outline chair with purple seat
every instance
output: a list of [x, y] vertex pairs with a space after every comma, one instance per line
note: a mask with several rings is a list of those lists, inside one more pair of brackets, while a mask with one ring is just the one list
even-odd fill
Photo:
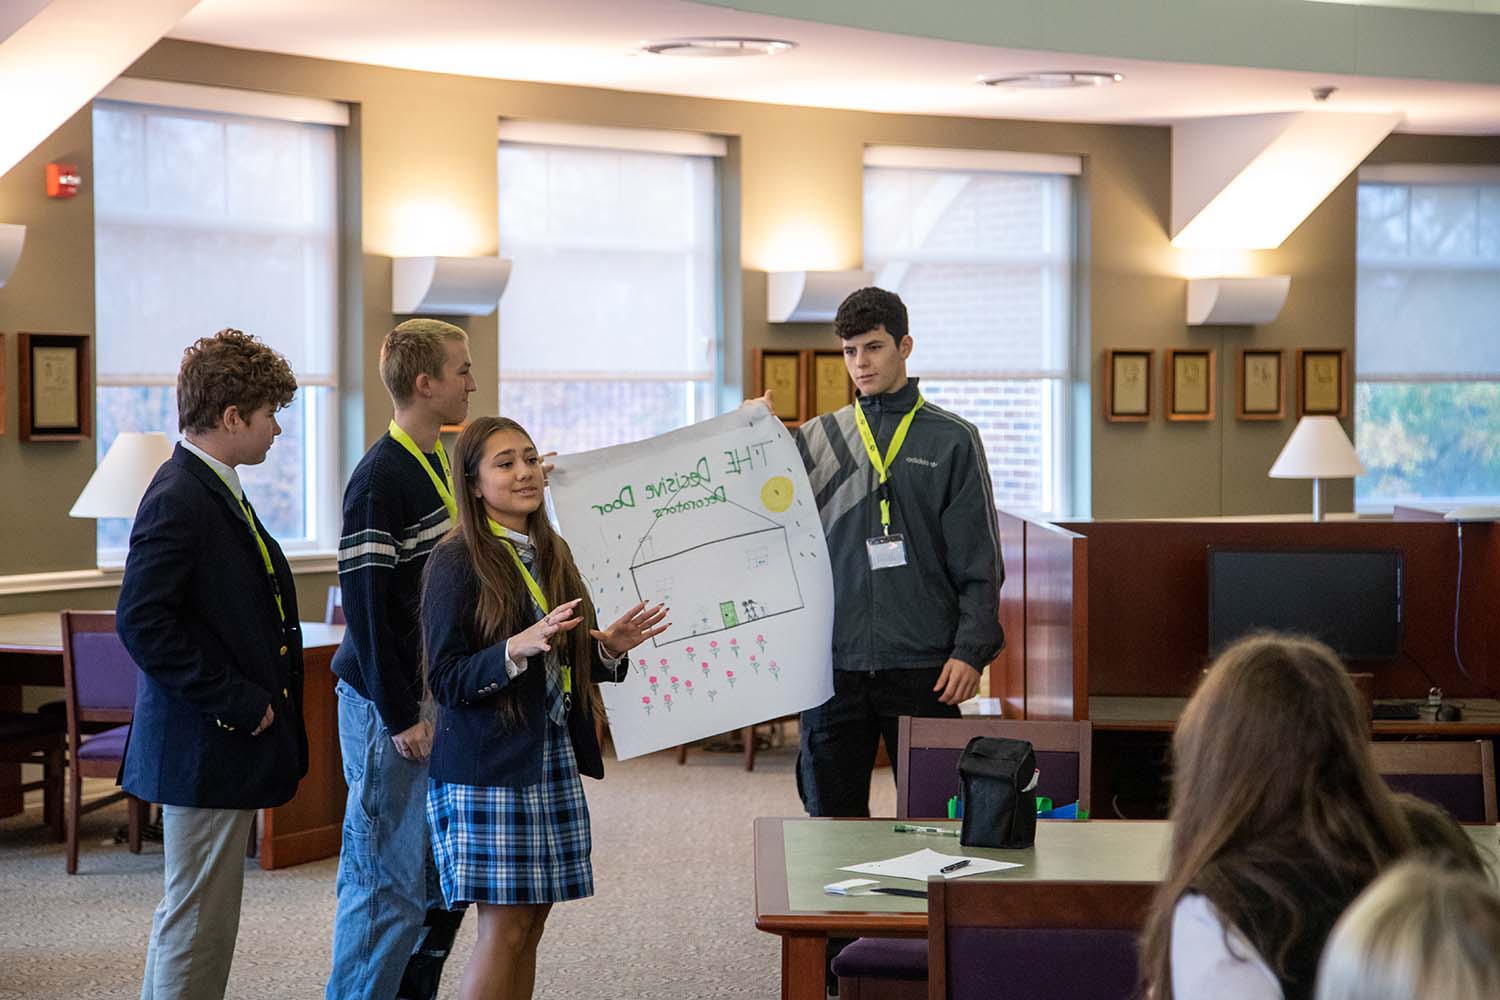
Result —
[[1374, 742], [1372, 751], [1378, 771], [1394, 791], [1408, 793], [1441, 806], [1460, 823], [1496, 824], [1497, 808], [1492, 744], [1487, 740], [1455, 741]]
[[[1023, 739], [1033, 743], [1039, 773], [1038, 792], [1060, 806], [1076, 802], [1085, 810], [1090, 805], [1091, 725], [1088, 721], [1029, 721], [982, 717], [943, 719], [904, 717], [900, 720], [896, 766], [898, 819], [947, 818], [947, 801], [959, 791], [957, 767], [963, 748], [975, 736]], [[925, 995], [929, 956], [926, 942], [918, 939], [860, 938], [843, 949], [833, 961], [832, 970], [839, 978], [840, 996], [863, 1000], [918, 1000]]]
[[[122, 761], [136, 694], [137, 668], [116, 633], [114, 612], [65, 611], [61, 612], [69, 757], [69, 783], [66, 812], [66, 869], [69, 874], [77, 873], [80, 815], [126, 799], [129, 806], [129, 850], [139, 853], [146, 804], [120, 791], [84, 805], [81, 800], [83, 777], [117, 777]], [[126, 723], [89, 735], [91, 723]]]
[[1137, 995], [1139, 985], [1138, 940], [1156, 886], [1148, 882], [1083, 883], [1066, 886], [1043, 882], [991, 882], [934, 878], [928, 882], [928, 946], [931, 974], [927, 982], [926, 1000], [1075, 1000], [1080, 997], [1123, 1000]]

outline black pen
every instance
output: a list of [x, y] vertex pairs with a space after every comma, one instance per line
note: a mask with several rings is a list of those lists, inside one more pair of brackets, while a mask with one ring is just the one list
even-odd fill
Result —
[[958, 870], [970, 864], [970, 859], [963, 859], [940, 868], [940, 874], [946, 874]]

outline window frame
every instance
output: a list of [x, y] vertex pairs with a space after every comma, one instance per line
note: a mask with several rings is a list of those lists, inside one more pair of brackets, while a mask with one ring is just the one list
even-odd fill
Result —
[[[1079, 329], [1081, 274], [1079, 247], [1083, 238], [1079, 179], [1084, 161], [1077, 156], [986, 150], [947, 149], [867, 145], [861, 181], [874, 169], [977, 174], [1041, 174], [1062, 179], [1067, 188], [1059, 207], [1066, 210], [1066, 218], [1059, 221], [1070, 241], [1066, 252], [1032, 255], [1004, 252], [967, 256], [943, 254], [924, 259], [980, 264], [1033, 263], [1063, 276], [1067, 284], [1063, 302], [1067, 315], [1059, 319], [1056, 342], [1046, 349], [1064, 362], [1059, 369], [930, 369], [911, 373], [925, 382], [1042, 383], [1043, 391], [1040, 456], [1052, 474], [1040, 478], [1041, 508], [1006, 504], [997, 497], [996, 506], [1021, 514], [1055, 518], [1067, 516], [1074, 508], [1079, 480], [1074, 464], [1076, 455], [1087, 454], [1086, 442], [1079, 443], [1076, 423], [1079, 413], [1089, 413], [1086, 399], [1080, 404], [1075, 389], [1079, 366]], [[986, 457], [993, 471], [996, 458], [986, 452]], [[868, 255], [871, 249], [866, 243], [862, 251]], [[867, 256], [866, 267], [873, 267]]]
[[[300, 538], [276, 540], [290, 561], [323, 559], [337, 551], [341, 514], [340, 454], [342, 403], [339, 381], [342, 359], [344, 253], [342, 220], [346, 195], [343, 174], [348, 105], [333, 101], [162, 81], [119, 78], [103, 90], [90, 105], [91, 111], [98, 102], [204, 117], [257, 118], [333, 128], [334, 158], [329, 182], [332, 186], [332, 286], [328, 290], [334, 314], [330, 330], [329, 375], [297, 377], [307, 425], [303, 461], [303, 511], [313, 530]], [[175, 374], [111, 375], [95, 373], [94, 394], [105, 388], [175, 388]], [[96, 540], [96, 564], [100, 570], [116, 570], [124, 565], [129, 547], [100, 546]], [[149, 213], [119, 212], [114, 221], [124, 224], [148, 223]], [[182, 436], [176, 427], [163, 427], [168, 437], [176, 443]], [[169, 221], [154, 228], [171, 229], [175, 223]], [[326, 389], [322, 393], [302, 392], [308, 389]]]

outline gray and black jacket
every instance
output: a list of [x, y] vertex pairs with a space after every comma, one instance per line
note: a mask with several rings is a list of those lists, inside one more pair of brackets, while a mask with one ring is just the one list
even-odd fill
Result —
[[867, 398], [801, 425], [796, 434], [827, 538], [835, 590], [833, 665], [838, 670], [938, 668], [953, 656], [981, 670], [1003, 649], [1004, 635], [998, 620], [998, 592], [1004, 576], [991, 483], [979, 433], [972, 424], [928, 401], [917, 413], [890, 475], [892, 532], [904, 537], [907, 566], [871, 571], [865, 541], [881, 534], [879, 482], [860, 437], [852, 406], [861, 405], [883, 456], [901, 420], [917, 401], [919, 380], [913, 378], [897, 392]]

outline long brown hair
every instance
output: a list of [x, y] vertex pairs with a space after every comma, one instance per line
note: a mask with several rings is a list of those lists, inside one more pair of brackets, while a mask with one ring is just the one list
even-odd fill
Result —
[[1154, 899], [1142, 938], [1142, 971], [1154, 1000], [1171, 1000], [1171, 934], [1175, 905], [1186, 892], [1204, 894], [1226, 925], [1242, 932], [1280, 981], [1309, 989], [1322, 937], [1338, 913], [1388, 863], [1412, 847], [1411, 831], [1396, 801], [1377, 772], [1369, 747], [1369, 733], [1353, 683], [1334, 653], [1319, 641], [1264, 633], [1238, 642], [1218, 657], [1184, 711], [1173, 740], [1172, 830], [1167, 874]]
[[[530, 435], [514, 420], [484, 415], [468, 423], [456, 442], [452, 468], [458, 516], [453, 536], [461, 540], [479, 583], [476, 627], [480, 641], [486, 644], [499, 643], [523, 630], [533, 622], [532, 598], [506, 544], [489, 530], [487, 509], [479, 493], [480, 469], [486, 443], [495, 432], [514, 431], [531, 441]], [[560, 661], [573, 666], [573, 697], [588, 717], [600, 709], [601, 698], [591, 676], [595, 642], [588, 631], [598, 627], [593, 603], [568, 546], [548, 521], [544, 505], [527, 517], [526, 532], [536, 552], [535, 562], [540, 571], [537, 581], [552, 607], [581, 596], [577, 612], [584, 623], [551, 639], [554, 654], [546, 658], [549, 670], [559, 669]], [[514, 687], [504, 690], [500, 708], [508, 724], [515, 725], [522, 721]]]

